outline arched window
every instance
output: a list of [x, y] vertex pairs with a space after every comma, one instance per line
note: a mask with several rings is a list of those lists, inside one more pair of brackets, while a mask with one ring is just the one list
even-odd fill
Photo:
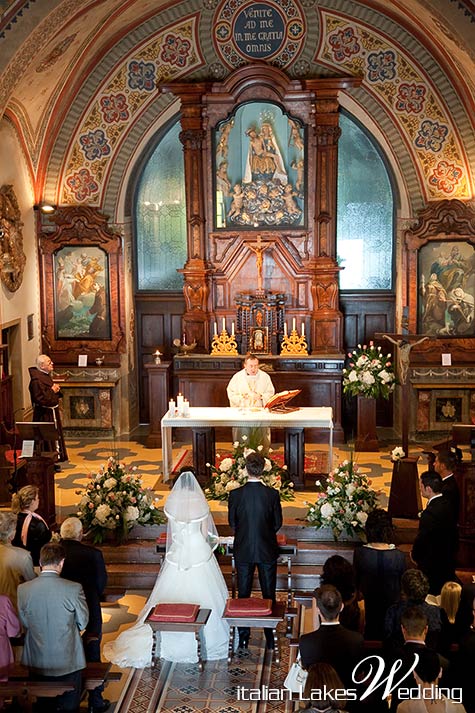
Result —
[[375, 145], [366, 132], [352, 119], [347, 115], [342, 113], [340, 119], [341, 135], [338, 148], [337, 255], [338, 263], [345, 269], [340, 272], [340, 290], [393, 290], [394, 201], [393, 192], [387, 168]]
[[179, 138], [180, 122], [176, 122], [162, 137], [146, 165], [139, 182], [135, 206], [136, 236], [136, 282], [138, 291], [180, 291], [183, 286], [183, 276], [176, 271], [185, 264], [187, 257], [185, 188], [183, 152]]

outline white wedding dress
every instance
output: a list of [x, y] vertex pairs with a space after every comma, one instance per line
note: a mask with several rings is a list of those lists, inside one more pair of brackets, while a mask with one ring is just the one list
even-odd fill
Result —
[[[115, 641], [104, 644], [104, 655], [106, 659], [121, 667], [143, 668], [151, 664], [153, 637], [152, 628], [143, 622], [154, 605], [165, 602], [198, 604], [203, 608], [211, 609], [211, 614], [206, 625], [201, 632], [201, 655], [204, 660], [226, 659], [228, 651], [229, 627], [221, 618], [228, 595], [227, 587], [210, 543], [215, 547], [217, 543], [216, 529], [211, 517], [208, 504], [193, 474], [185, 473], [180, 476], [167, 501], [164, 509], [168, 518], [167, 549], [166, 557], [153, 589], [134, 626], [120, 634]], [[156, 655], [173, 662], [194, 663], [198, 661], [196, 640], [193, 633], [157, 632]], [[179, 482], [186, 475], [185, 486]], [[191, 477], [194, 482], [190, 490]]]

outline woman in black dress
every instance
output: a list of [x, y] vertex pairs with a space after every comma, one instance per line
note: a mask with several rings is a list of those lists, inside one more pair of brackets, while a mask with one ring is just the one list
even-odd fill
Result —
[[383, 638], [385, 614], [389, 606], [397, 602], [400, 597], [400, 583], [401, 577], [407, 567], [406, 555], [393, 544], [393, 536], [392, 519], [388, 512], [382, 509], [376, 509], [369, 513], [365, 527], [367, 544], [355, 550], [354, 557], [354, 567], [356, 575], [356, 585], [364, 600], [365, 608], [365, 624], [364, 635], [366, 640], [379, 640]]
[[17, 523], [15, 535], [12, 543], [14, 546], [21, 547], [30, 551], [35, 566], [39, 566], [39, 555], [42, 546], [50, 541], [51, 537], [51, 532], [45, 520], [36, 512], [39, 506], [39, 491], [37, 486], [31, 485], [27, 485], [22, 488], [12, 496], [12, 511], [17, 514]]

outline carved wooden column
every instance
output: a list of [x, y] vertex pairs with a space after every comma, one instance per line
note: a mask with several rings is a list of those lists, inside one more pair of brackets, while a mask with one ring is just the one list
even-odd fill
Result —
[[308, 80], [304, 83], [306, 88], [314, 92], [314, 144], [316, 171], [316, 184], [314, 210], [314, 254], [312, 287], [313, 307], [311, 327], [312, 353], [338, 353], [342, 351], [343, 339], [343, 316], [339, 309], [339, 295], [338, 274], [340, 269], [336, 261], [336, 211], [337, 189], [337, 148], [341, 130], [339, 126], [339, 107], [338, 94], [340, 90], [353, 86], [358, 86], [362, 81], [354, 77], [334, 80]]
[[181, 127], [180, 140], [183, 144], [186, 196], [187, 228], [187, 249], [188, 259], [181, 271], [184, 277], [184, 294], [186, 305], [183, 330], [188, 344], [196, 341], [198, 348], [207, 348], [209, 341], [208, 297], [209, 293], [209, 267], [206, 262], [206, 243], [205, 190], [203, 148], [206, 136], [202, 118], [202, 98], [211, 86], [205, 83], [190, 84], [177, 82], [161, 86], [161, 92], [171, 92], [181, 99]]

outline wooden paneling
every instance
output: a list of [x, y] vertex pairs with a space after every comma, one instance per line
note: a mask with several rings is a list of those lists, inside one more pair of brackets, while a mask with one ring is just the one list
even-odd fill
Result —
[[[173, 340], [181, 337], [182, 318], [184, 311], [184, 299], [181, 294], [164, 297], [136, 296], [136, 305], [137, 358], [140, 377], [139, 384], [140, 423], [150, 423], [149, 412], [148, 375], [144, 365], [153, 361], [153, 353], [158, 347], [162, 354], [163, 361], [170, 360], [174, 355]], [[176, 390], [172, 384], [171, 388], [172, 393]]]

